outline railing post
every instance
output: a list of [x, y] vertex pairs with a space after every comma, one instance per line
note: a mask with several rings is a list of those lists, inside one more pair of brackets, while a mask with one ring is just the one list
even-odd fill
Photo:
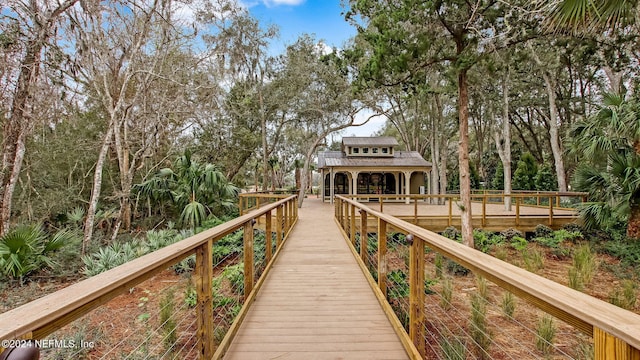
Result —
[[283, 211], [284, 205], [282, 205], [277, 207], [276, 216], [276, 248], [279, 249], [281, 245], [281, 243], [283, 239]]
[[425, 352], [424, 331], [424, 322], [425, 318], [424, 307], [425, 298], [424, 291], [424, 243], [422, 239], [415, 237], [410, 233], [407, 237], [407, 241], [410, 246], [409, 281], [410, 291], [410, 297], [409, 301], [410, 309], [410, 319], [409, 332], [410, 338], [422, 356], [424, 357]]
[[381, 193], [381, 197], [379, 199], [380, 206], [380, 210], [378, 211], [383, 212], [383, 210], [384, 196], [383, 198]]
[[549, 216], [548, 225], [551, 227], [553, 224], [553, 198], [551, 195], [549, 198]]
[[418, 199], [416, 196], [414, 199], [414, 224], [418, 225]]
[[593, 337], [594, 341], [594, 360], [608, 360], [612, 359], [619, 360], [635, 360], [640, 359], [640, 350], [633, 347], [621, 340], [605, 332], [604, 330], [594, 327]]
[[270, 262], [273, 254], [272, 253], [272, 213], [270, 209], [265, 215], [266, 220], [265, 227], [265, 255], [266, 263]]
[[519, 226], [520, 224], [520, 197], [515, 197], [516, 213], [516, 226]]
[[556, 193], [556, 207], [559, 208], [560, 206], [561, 200], [560, 202], [561, 198], [557, 192]]
[[368, 234], [367, 225], [367, 212], [361, 209], [360, 212], [361, 221], [360, 232], [360, 255], [362, 260], [365, 261], [367, 253]]
[[485, 193], [482, 199], [482, 219], [481, 223], [483, 228], [486, 224], [486, 212], [487, 198], [487, 194]]
[[356, 206], [354, 205], [350, 205], [350, 239], [353, 245], [354, 243], [355, 245], [356, 224], [355, 213]]
[[213, 355], [214, 341], [213, 316], [212, 288], [213, 270], [212, 243], [211, 239], [196, 249], [196, 263], [195, 267], [197, 300], [197, 335], [199, 359], [211, 359]]
[[377, 236], [378, 240], [378, 285], [381, 291], [385, 298], [387, 297], [387, 284], [386, 280], [387, 274], [387, 262], [386, 258], [387, 246], [387, 223], [383, 220], [379, 218], [378, 221], [378, 232]]
[[449, 202], [448, 211], [448, 226], [452, 226], [452, 210], [453, 196], [449, 196], [451, 197], [448, 197]]
[[244, 264], [244, 299], [247, 299], [253, 287], [254, 273], [254, 251], [253, 220], [246, 222], [244, 228], [243, 238]]

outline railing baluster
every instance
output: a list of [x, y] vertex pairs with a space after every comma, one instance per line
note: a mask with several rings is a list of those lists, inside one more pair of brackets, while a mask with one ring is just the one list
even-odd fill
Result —
[[551, 227], [553, 224], [553, 197], [550, 196], [549, 199], [549, 216], [548, 225]]
[[281, 247], [281, 243], [283, 239], [283, 211], [284, 205], [280, 205], [282, 206], [278, 206], [276, 213], [276, 249], [278, 249]]
[[378, 240], [378, 285], [381, 291], [385, 298], [387, 297], [387, 283], [386, 279], [387, 275], [387, 260], [386, 256], [387, 250], [387, 224], [383, 219], [378, 218], [378, 232], [377, 236]]
[[199, 354], [200, 359], [211, 359], [213, 352], [214, 339], [212, 289], [213, 269], [212, 240], [209, 240], [201, 246], [196, 249], [196, 263], [194, 272], [196, 276], [197, 308], [197, 335]]
[[266, 264], [270, 262], [273, 254], [272, 253], [272, 213], [270, 209], [265, 215], [266, 220], [265, 227], [265, 256]]
[[360, 214], [361, 218], [360, 247], [360, 255], [362, 260], [366, 265], [367, 248], [368, 240], [367, 217], [367, 212], [361, 209]]
[[350, 239], [352, 244], [355, 244], [356, 224], [355, 211], [356, 206], [352, 205], [349, 207], [350, 211]]
[[410, 325], [409, 334], [410, 338], [422, 356], [425, 354], [424, 331], [424, 323], [425, 319], [424, 308], [425, 297], [424, 292], [424, 243], [422, 239], [409, 234], [406, 239], [410, 246], [409, 281], [410, 285]]
[[243, 242], [244, 262], [244, 297], [246, 301], [253, 287], [254, 273], [254, 250], [253, 221], [250, 221], [244, 224]]

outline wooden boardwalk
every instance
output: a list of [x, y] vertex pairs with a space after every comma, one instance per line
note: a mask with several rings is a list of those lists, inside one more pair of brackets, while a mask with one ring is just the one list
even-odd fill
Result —
[[314, 198], [307, 198], [299, 212], [299, 220], [251, 307], [224, 359], [408, 359], [405, 350], [374, 294], [333, 219], [333, 206]]

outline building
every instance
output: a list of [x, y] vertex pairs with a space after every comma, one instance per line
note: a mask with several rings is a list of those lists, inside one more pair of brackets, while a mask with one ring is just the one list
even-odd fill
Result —
[[[318, 154], [318, 170], [321, 174], [323, 185], [319, 188], [323, 201], [333, 202], [334, 194], [365, 194], [369, 195], [382, 194], [395, 194], [399, 195], [424, 193], [426, 185], [427, 175], [431, 170], [432, 165], [417, 152], [413, 151], [397, 151], [398, 141], [392, 137], [344, 137], [342, 140], [341, 151], [325, 151]], [[405, 198], [398, 196], [399, 200]], [[373, 196], [371, 200], [376, 200]]]

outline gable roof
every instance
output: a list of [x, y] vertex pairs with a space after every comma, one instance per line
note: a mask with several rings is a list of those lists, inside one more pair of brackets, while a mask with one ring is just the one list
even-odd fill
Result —
[[348, 168], [364, 167], [378, 167], [382, 168], [389, 167], [426, 167], [431, 168], [432, 164], [424, 159], [418, 152], [412, 151], [396, 151], [393, 157], [365, 157], [361, 156], [355, 157], [348, 157], [339, 151], [326, 151], [318, 154], [318, 169], [332, 167], [341, 168], [350, 167]]
[[396, 139], [392, 137], [343, 137], [342, 142], [343, 146], [387, 146], [391, 147], [398, 146], [398, 143]]

